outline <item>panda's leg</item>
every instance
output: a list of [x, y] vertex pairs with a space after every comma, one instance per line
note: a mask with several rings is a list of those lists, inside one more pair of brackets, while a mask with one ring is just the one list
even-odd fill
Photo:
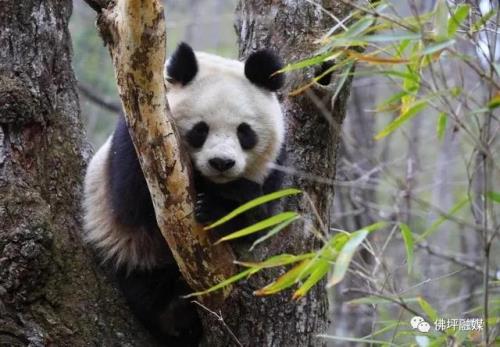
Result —
[[149, 271], [145, 270], [133, 270], [129, 272], [121, 270], [116, 274], [118, 283], [132, 311], [143, 325], [160, 341], [170, 346], [197, 346], [202, 332], [201, 323], [194, 305], [180, 296], [187, 294], [190, 290], [182, 278], [176, 264], [172, 264], [167, 266]]
[[[215, 221], [226, 215], [236, 208], [251, 200], [256, 198], [262, 195], [262, 187], [258, 183], [245, 179], [241, 178], [224, 184], [218, 184], [207, 182], [203, 185], [203, 193], [200, 194], [195, 208], [197, 221], [204, 224]], [[259, 222], [269, 216], [266, 206], [257, 206], [221, 225], [213, 231], [219, 236], [223, 236]], [[247, 241], [251, 241], [254, 237], [250, 236], [245, 238]]]
[[197, 195], [194, 212], [195, 216], [197, 222], [204, 225], [215, 221], [219, 219], [231, 211], [230, 207], [229, 209], [226, 203], [215, 196], [209, 193], [200, 192]]

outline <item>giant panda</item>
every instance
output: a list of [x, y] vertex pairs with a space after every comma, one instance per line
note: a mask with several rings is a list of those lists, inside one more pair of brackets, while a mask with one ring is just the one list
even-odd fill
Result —
[[[244, 63], [201, 52], [194, 52], [188, 44], [181, 43], [167, 62], [165, 69], [165, 82], [168, 86], [167, 97], [173, 118], [193, 165], [195, 187], [197, 194], [195, 217], [198, 222], [205, 224], [217, 219], [244, 203], [261, 195], [278, 189], [281, 175], [269, 167], [280, 155], [285, 134], [284, 118], [275, 92], [284, 84], [283, 75], [273, 73], [282, 67], [281, 60], [268, 49], [252, 53]], [[90, 161], [85, 178], [84, 197], [84, 240], [93, 247], [103, 264], [113, 275], [133, 312], [153, 335], [168, 346], [196, 346], [203, 331], [194, 305], [180, 297], [190, 291], [182, 277], [169, 249], [158, 228], [150, 195], [124, 119], [120, 117], [113, 133]], [[263, 207], [245, 214], [216, 232], [224, 233], [236, 230], [266, 217], [270, 212]]]

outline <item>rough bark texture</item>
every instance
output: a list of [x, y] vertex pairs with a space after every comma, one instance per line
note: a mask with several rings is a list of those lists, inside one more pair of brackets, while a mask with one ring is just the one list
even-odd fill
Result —
[[84, 142], [74, 75], [71, 69], [71, 44], [67, 26], [71, 10], [71, 1], [41, 0], [1, 0], [0, 5], [0, 346], [85, 346], [138, 345], [151, 345], [149, 338], [143, 333], [120, 298], [91, 262], [92, 257], [83, 247], [79, 238], [81, 186], [85, 163], [90, 154]]
[[[269, 271], [252, 277], [238, 286], [221, 311], [226, 323], [243, 346], [321, 346], [325, 342], [315, 336], [319, 333], [324, 333], [328, 325], [326, 291], [321, 283], [310, 291], [307, 297], [297, 302], [291, 300], [291, 291], [264, 298], [252, 296], [253, 291], [269, 283], [282, 271]], [[287, 92], [303, 84], [318, 71], [305, 71], [287, 75], [287, 87], [282, 94], [283, 107], [288, 125], [288, 134], [286, 139], [287, 165], [310, 175], [333, 179], [335, 175], [335, 165], [340, 126], [344, 117], [348, 83], [331, 108], [331, 98], [335, 89], [335, 77], [328, 87], [318, 85], [310, 92], [297, 97], [287, 97]], [[334, 24], [333, 19], [318, 7], [306, 1], [264, 0], [248, 0], [239, 2], [236, 27], [239, 34], [241, 56], [245, 57], [258, 48], [274, 48], [288, 63], [311, 55], [318, 48], [313, 42]], [[300, 222], [294, 227], [248, 254], [245, 249], [235, 249], [238, 259], [266, 258], [279, 253], [297, 253], [316, 249], [321, 245], [304, 227]], [[327, 227], [333, 194], [332, 186], [297, 177], [287, 177], [284, 184], [288, 187], [299, 187], [307, 192]], [[220, 324], [214, 322], [207, 327], [206, 346], [230, 346], [234, 340]], [[279, 208], [300, 211], [311, 221], [315, 220], [314, 214], [305, 198], [289, 200]], [[345, 16], [346, 8], [332, 1], [322, 1], [323, 8], [341, 18]]]
[[[234, 273], [233, 254], [227, 244], [212, 245], [208, 235], [194, 219], [194, 192], [190, 177], [191, 172], [188, 157], [182, 153], [179, 138], [168, 111], [163, 71], [166, 55], [166, 35], [163, 8], [159, 1], [123, 0], [102, 10], [98, 18], [98, 26], [112, 56], [119, 92], [124, 108], [125, 116], [152, 198], [159, 227], [168, 244], [184, 277], [193, 290], [203, 290], [220, 282]], [[210, 298], [211, 305], [223, 299], [220, 291], [209, 298], [201, 298], [206, 304]]]

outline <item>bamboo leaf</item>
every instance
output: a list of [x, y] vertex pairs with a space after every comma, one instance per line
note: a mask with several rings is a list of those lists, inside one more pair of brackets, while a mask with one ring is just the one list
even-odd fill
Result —
[[438, 317], [437, 311], [423, 298], [422, 297], [418, 297], [418, 302], [420, 306], [422, 309], [430, 319], [431, 321], [435, 321]]
[[309, 58], [287, 65], [275, 73], [281, 73], [288, 72], [312, 66], [317, 65], [325, 61], [334, 59], [344, 52], [340, 51], [333, 53], [329, 51], [329, 52]]
[[460, 25], [467, 17], [469, 13], [470, 7], [468, 4], [462, 4], [458, 5], [454, 13], [448, 21], [448, 36], [451, 37], [455, 35]]
[[375, 140], [379, 140], [385, 137], [391, 133], [402, 125], [427, 107], [427, 103], [424, 99], [416, 102], [405, 112], [398, 117], [374, 137]]
[[448, 17], [448, 10], [446, 0], [437, 0], [435, 5], [434, 14], [434, 25], [436, 32], [437, 37], [442, 38], [447, 37], [448, 27], [447, 29]]
[[354, 51], [348, 51], [348, 56], [357, 60], [357, 61], [361, 61], [369, 63], [378, 64], [404, 64], [410, 62], [406, 59], [404, 59], [396, 57], [368, 55], [364, 55]]
[[254, 295], [261, 296], [274, 294], [283, 290], [291, 286], [301, 279], [306, 277], [311, 271], [304, 271], [310, 260], [304, 260], [299, 264], [294, 267], [283, 275], [268, 285], [254, 292]]
[[340, 282], [344, 277], [346, 273], [351, 260], [357, 248], [364, 240], [369, 233], [367, 230], [359, 230], [361, 231], [354, 232], [348, 242], [344, 246], [341, 250], [337, 258], [334, 268], [334, 272], [327, 286], [328, 287], [332, 287]]
[[437, 230], [441, 224], [448, 220], [449, 216], [452, 216], [464, 207], [469, 201], [469, 200], [466, 196], [465, 198], [457, 202], [450, 210], [451, 211], [447, 213], [448, 216], [443, 216], [438, 219], [432, 223], [430, 227], [425, 230], [418, 238], [418, 242], [426, 238]]
[[297, 218], [299, 215], [295, 212], [284, 212], [273, 216], [259, 222], [255, 224], [232, 233], [219, 239], [215, 244], [218, 244], [225, 241], [231, 240], [252, 234], [259, 231], [263, 230], [281, 223], [288, 220]]
[[206, 290], [192, 293], [185, 296], [183, 297], [185, 298], [189, 298], [191, 297], [205, 295], [218, 290], [222, 289], [227, 286], [235, 282], [236, 282], [245, 277], [250, 276], [257, 272], [258, 270], [251, 268], [250, 268], [231, 277]]
[[264, 204], [268, 202], [282, 198], [288, 196], [300, 194], [302, 191], [294, 188], [289, 188], [261, 196], [246, 203], [236, 209], [227, 215], [210, 225], [204, 228], [206, 230], [212, 229], [253, 208]]
[[271, 257], [261, 262], [244, 262], [236, 261], [235, 263], [242, 266], [252, 268], [259, 268], [257, 269], [269, 268], [287, 265], [296, 262], [311, 258], [315, 256], [315, 253], [307, 253], [305, 254], [296, 255], [288, 254], [283, 254]]
[[358, 36], [371, 26], [374, 22], [375, 21], [373, 17], [369, 16], [365, 16], [355, 23], [349, 27], [347, 31], [342, 34], [343, 36], [352, 38], [353, 37]]
[[299, 219], [300, 217], [301, 216], [296, 216], [296, 217], [285, 221], [277, 225], [266, 233], [267, 234], [257, 239], [252, 245], [249, 250], [250, 251], [251, 251], [259, 244], [277, 234], [282, 230], [284, 229], [293, 222]]
[[491, 110], [500, 107], [500, 93], [498, 93], [489, 101], [488, 106], [488, 108]]
[[[376, 296], [367, 296], [348, 301], [348, 302], [345, 303], [351, 305], [370, 304], [374, 305], [383, 304], [394, 304], [394, 301], [389, 298], [382, 297]], [[404, 298], [404, 302], [407, 303], [414, 303], [418, 301], [418, 298], [414, 297], [410, 298]], [[395, 300], [399, 300], [399, 298], [394, 298]]]
[[341, 77], [336, 86], [336, 88], [331, 98], [331, 104], [333, 105], [337, 98], [344, 85], [347, 80], [350, 73], [354, 65], [354, 62], [351, 62], [343, 73]]
[[497, 203], [500, 203], [500, 192], [496, 192], [490, 191], [491, 192], [487, 192], [486, 196], [491, 200]]
[[336, 258], [333, 274], [328, 283], [326, 287], [331, 287], [339, 283], [344, 277], [346, 273], [350, 263], [358, 247], [365, 239], [367, 235], [371, 232], [381, 228], [387, 224], [380, 221], [380, 223], [376, 223], [354, 232], [350, 236], [348, 241], [344, 244]]
[[399, 42], [402, 40], [410, 40], [408, 41], [416, 40], [420, 40], [422, 37], [420, 33], [404, 32], [399, 33], [377, 34], [367, 35], [355, 37], [352, 38], [353, 40], [362, 42], [371, 43]]
[[493, 8], [490, 10], [485, 14], [476, 22], [471, 26], [471, 31], [474, 32], [478, 31], [478, 30], [482, 29], [482, 27], [486, 25], [489, 20], [494, 16], [496, 15], [497, 11], [497, 9]]
[[394, 110], [398, 108], [399, 108], [399, 104], [396, 104], [401, 101], [402, 98], [408, 95], [408, 92], [404, 91], [403, 91], [395, 94], [394, 94], [385, 100], [383, 101], [378, 105], [377, 104], [376, 110], [377, 112], [381, 112], [389, 110]]
[[402, 235], [405, 246], [407, 256], [408, 274], [412, 273], [413, 259], [413, 249], [414, 245], [413, 236], [411, 231], [408, 225], [403, 223], [400, 223], [399, 227]]
[[446, 113], [442, 112], [440, 114], [438, 118], [437, 127], [437, 133], [438, 139], [442, 140], [444, 136], [446, 128], [447, 122], [447, 118], [448, 120]]
[[451, 39], [434, 43], [433, 43], [425, 47], [421, 54], [423, 56], [432, 54], [442, 50], [456, 43], [455, 39]]
[[328, 272], [330, 268], [330, 262], [326, 260], [321, 260], [319, 264], [318, 264], [304, 283], [294, 292], [293, 297], [294, 300], [298, 300], [306, 295], [311, 288], [318, 282], [325, 277]]

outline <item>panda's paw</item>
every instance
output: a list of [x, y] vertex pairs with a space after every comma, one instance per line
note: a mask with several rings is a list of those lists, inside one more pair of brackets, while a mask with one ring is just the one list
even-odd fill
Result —
[[213, 218], [210, 205], [209, 200], [204, 193], [198, 193], [197, 196], [194, 209], [195, 217], [196, 221], [201, 224], [206, 224], [213, 220]]

